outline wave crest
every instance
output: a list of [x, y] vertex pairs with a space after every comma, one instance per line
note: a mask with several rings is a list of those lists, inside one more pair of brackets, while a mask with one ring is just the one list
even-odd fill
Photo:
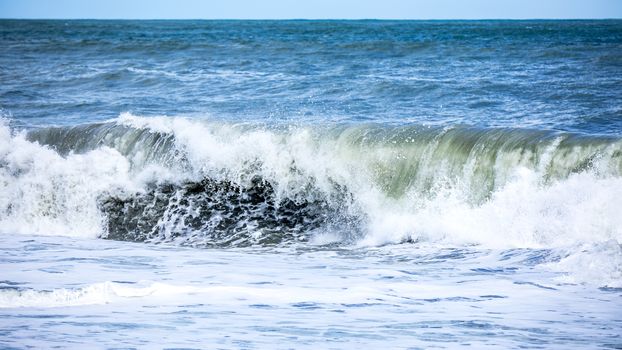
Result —
[[338, 232], [339, 240], [371, 245], [408, 241], [423, 241], [508, 247], [543, 247], [609, 240], [622, 241], [622, 223], [616, 214], [622, 207], [622, 143], [621, 139], [516, 129], [440, 128], [420, 126], [336, 125], [328, 127], [255, 125], [163, 117], [146, 118], [125, 114], [107, 123], [41, 129], [12, 136], [4, 126], [1, 174], [7, 199], [2, 204], [0, 218], [6, 231], [37, 233], [76, 233], [126, 240], [171, 241], [200, 246], [234, 246], [254, 244], [283, 244], [308, 240], [317, 233]]

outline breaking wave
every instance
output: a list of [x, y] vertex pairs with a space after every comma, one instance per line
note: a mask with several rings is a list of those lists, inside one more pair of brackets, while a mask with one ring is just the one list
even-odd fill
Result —
[[622, 139], [615, 137], [601, 137], [545, 131], [495, 128], [364, 125], [302, 126], [282, 125], [270, 126], [164, 117], [142, 117], [125, 114], [110, 122], [16, 132], [5, 125], [0, 128], [0, 230], [6, 233], [69, 235], [135, 241], [168, 241], [195, 246], [227, 246], [276, 245], [303, 242], [372, 245], [410, 241], [498, 247], [550, 247], [622, 241]]

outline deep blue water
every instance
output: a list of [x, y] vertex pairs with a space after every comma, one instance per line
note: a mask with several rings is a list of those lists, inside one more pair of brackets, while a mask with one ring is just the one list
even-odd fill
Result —
[[16, 124], [25, 126], [80, 123], [111, 118], [128, 111], [138, 115], [209, 115], [215, 118], [252, 120], [423, 123], [521, 127], [619, 135], [622, 126], [622, 21], [312, 21], [24, 21], [2, 20], [0, 24], [0, 108], [12, 115]]

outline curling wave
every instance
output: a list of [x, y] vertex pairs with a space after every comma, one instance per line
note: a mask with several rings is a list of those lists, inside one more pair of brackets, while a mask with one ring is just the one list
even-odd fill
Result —
[[622, 139], [615, 137], [602, 137], [518, 129], [485, 129], [459, 126], [453, 127], [346, 125], [326, 127], [250, 125], [167, 117], [142, 117], [126, 114], [106, 123], [40, 129], [16, 134], [4, 125], [0, 130], [0, 230], [7, 232], [76, 235], [135, 241], [169, 241], [198, 246], [240, 246], [258, 244], [284, 244], [297, 241], [344, 242], [372, 245], [408, 241], [425, 241], [507, 247], [546, 247], [609, 241], [622, 242]]

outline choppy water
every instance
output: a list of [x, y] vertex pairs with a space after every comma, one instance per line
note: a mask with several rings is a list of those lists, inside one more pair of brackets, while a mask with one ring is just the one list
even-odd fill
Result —
[[3, 116], [0, 134], [0, 344], [4, 347], [104, 347], [344, 348], [361, 347], [416, 348], [473, 346], [479, 348], [620, 348], [622, 337], [622, 21], [429, 21], [1, 21], [0, 29], [0, 106]]

